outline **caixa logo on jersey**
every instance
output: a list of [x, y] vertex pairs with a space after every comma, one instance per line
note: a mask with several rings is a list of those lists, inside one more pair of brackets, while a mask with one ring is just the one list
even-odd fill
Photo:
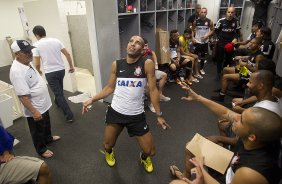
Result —
[[142, 81], [127, 80], [118, 80], [117, 82], [118, 86], [131, 87], [142, 87]]

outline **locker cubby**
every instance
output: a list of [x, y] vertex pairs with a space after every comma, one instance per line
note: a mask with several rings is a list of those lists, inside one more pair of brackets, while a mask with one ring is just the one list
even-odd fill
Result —
[[180, 34], [182, 34], [184, 32], [185, 26], [185, 12], [183, 9], [182, 11], [178, 11], [178, 17], [177, 17], [178, 19], [177, 24], [178, 22], [177, 28]]
[[168, 31], [170, 31], [176, 29], [177, 29], [177, 20], [178, 22], [177, 15], [177, 11], [169, 11], [168, 16]]
[[242, 7], [244, 3], [244, 0], [238, 0], [234, 1], [234, 0], [230, 2], [231, 7], [233, 3], [234, 8], [235, 7]]
[[145, 37], [148, 40], [150, 48], [154, 49], [155, 47], [155, 13], [144, 13], [140, 15], [141, 23], [140, 28], [141, 26], [141, 36]]
[[167, 30], [167, 23], [168, 21], [167, 18], [168, 20], [167, 15], [169, 13], [165, 12], [157, 12], [156, 15], [156, 28], [164, 30]]
[[155, 0], [140, 0], [140, 12], [153, 11], [155, 11]]
[[186, 8], [192, 8], [192, 0], [186, 0]]
[[139, 35], [139, 15], [135, 14], [133, 15], [126, 15], [120, 16], [118, 17], [119, 27], [120, 46], [120, 52], [121, 58], [124, 58], [126, 55], [126, 50], [127, 44], [130, 38], [134, 35]]
[[225, 17], [227, 8], [231, 6], [234, 7], [235, 7], [235, 15], [238, 19], [240, 22], [241, 24], [242, 19], [242, 15], [245, 4], [245, 0], [221, 0], [220, 3], [220, 9], [218, 18], [220, 19], [221, 18]]
[[[131, 12], [135, 12], [139, 11], [139, 4], [138, 0], [127, 0], [127, 6], [132, 6], [132, 11]], [[136, 11], [134, 11], [135, 8]], [[130, 12], [126, 11], [129, 13], [130, 13]]]
[[178, 9], [184, 9], [185, 7], [185, 0], [178, 0], [178, 1], [177, 5]]
[[177, 1], [178, 0], [168, 0], [168, 9], [170, 10], [174, 10], [178, 8]]
[[118, 14], [125, 13], [126, 13], [126, 9], [127, 3], [126, 5], [126, 0], [117, 0]]
[[[144, 37], [148, 40], [150, 47], [155, 51], [157, 45], [156, 40], [156, 34], [160, 29], [168, 32], [174, 29], [176, 29], [182, 34], [188, 23], [188, 18], [191, 16], [193, 7], [197, 0], [117, 0], [117, 11], [119, 32], [120, 48], [120, 56], [125, 58], [127, 44], [131, 36], [136, 35], [140, 35]], [[128, 5], [132, 6], [132, 11], [128, 12]]]

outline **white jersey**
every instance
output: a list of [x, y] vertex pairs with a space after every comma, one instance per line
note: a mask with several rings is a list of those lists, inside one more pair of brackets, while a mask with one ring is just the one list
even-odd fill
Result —
[[136, 115], [140, 114], [144, 112], [144, 100], [145, 90], [147, 83], [144, 67], [146, 59], [141, 57], [137, 62], [130, 64], [127, 63], [125, 59], [116, 61], [116, 84], [113, 98], [111, 106], [114, 110], [122, 114], [127, 115]]
[[[26, 65], [23, 64], [16, 60], [14, 60], [11, 67], [10, 72], [10, 79], [13, 86], [17, 95], [20, 96], [28, 95], [30, 99], [32, 105], [42, 114], [46, 112], [51, 106], [52, 105], [50, 97], [47, 86], [45, 82], [38, 72], [34, 68], [30, 62], [30, 66]], [[25, 117], [32, 117], [32, 113], [26, 108], [24, 106], [24, 113]]]
[[61, 56], [61, 50], [65, 48], [65, 47], [58, 39], [52, 38], [41, 38], [40, 40], [34, 43], [35, 48], [32, 50], [33, 54], [33, 56], [40, 56], [42, 61], [43, 67], [45, 73], [49, 73], [61, 70], [64, 70], [65, 68], [64, 62]]
[[282, 106], [281, 99], [278, 99], [278, 97], [276, 102], [275, 102], [267, 100], [263, 100], [259, 102], [258, 102], [252, 107], [260, 107], [268, 110], [275, 113], [281, 117], [282, 119]]
[[210, 19], [207, 18], [203, 20], [199, 18], [195, 22], [196, 26], [195, 24], [195, 39], [197, 43], [207, 43], [208, 41], [208, 39], [204, 41], [201, 38], [205, 36], [209, 33], [210, 29], [211, 22]]

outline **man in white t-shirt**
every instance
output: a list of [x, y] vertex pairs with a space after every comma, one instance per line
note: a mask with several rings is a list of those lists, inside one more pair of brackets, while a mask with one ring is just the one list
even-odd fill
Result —
[[32, 53], [31, 51], [34, 47], [29, 44], [26, 40], [17, 40], [12, 43], [11, 48], [15, 55], [15, 59], [12, 64], [10, 71], [10, 79], [13, 86], [18, 96], [24, 107], [24, 114], [27, 119], [30, 131], [35, 148], [38, 154], [39, 154], [45, 158], [53, 157], [53, 152], [47, 149], [46, 145], [51, 142], [59, 140], [61, 138], [58, 136], [52, 136], [51, 129], [49, 111], [48, 111], [52, 104], [51, 101], [46, 83], [40, 75], [34, 68], [31, 62], [32, 60]]
[[66, 118], [67, 122], [73, 122], [73, 114], [64, 96], [63, 87], [63, 79], [65, 75], [65, 69], [64, 62], [61, 56], [61, 52], [64, 54], [69, 64], [69, 72], [72, 73], [74, 72], [74, 68], [72, 62], [71, 56], [63, 44], [58, 39], [52, 38], [46, 38], [46, 32], [43, 26], [38, 25], [33, 28], [33, 32], [38, 41], [34, 43], [35, 49], [32, 50], [34, 58], [35, 65], [37, 70], [41, 75], [40, 64], [40, 60], [42, 61], [44, 72], [49, 85], [55, 96], [55, 101], [56, 105], [62, 109]]

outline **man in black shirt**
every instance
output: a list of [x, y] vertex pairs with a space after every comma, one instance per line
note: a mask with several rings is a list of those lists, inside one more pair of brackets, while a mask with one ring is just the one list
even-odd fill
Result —
[[249, 81], [250, 73], [256, 70], [256, 60], [255, 60], [257, 55], [261, 54], [260, 50], [259, 49], [261, 45], [261, 39], [259, 38], [255, 38], [251, 40], [249, 48], [246, 51], [246, 53], [242, 53], [242, 55], [238, 56], [237, 55], [234, 59], [238, 61], [238, 65], [235, 67], [229, 67], [223, 70], [229, 72], [224, 74], [223, 75], [221, 82], [221, 88], [220, 92], [218, 96], [212, 96], [211, 99], [216, 101], [223, 102], [230, 82], [240, 82], [241, 85], [245, 84]]
[[255, 9], [253, 17], [253, 22], [255, 22], [259, 20], [263, 22], [264, 26], [266, 26], [267, 20], [267, 15], [268, 7], [270, 3], [273, 0], [251, 0], [251, 2], [253, 2], [255, 7], [254, 7]]
[[260, 49], [263, 55], [269, 59], [272, 59], [274, 54], [275, 49], [275, 45], [272, 41], [271, 36], [271, 29], [267, 27], [263, 27], [256, 32], [256, 37], [262, 38], [262, 45]]
[[[266, 184], [278, 183], [281, 177], [278, 166], [278, 160], [280, 144], [279, 141], [282, 136], [282, 121], [279, 115], [273, 112], [267, 107], [252, 107], [246, 110], [242, 114], [238, 114], [221, 105], [214, 102], [197, 94], [188, 87], [184, 87], [188, 92], [189, 96], [181, 98], [188, 101], [196, 101], [201, 103], [207, 107], [213, 112], [219, 116], [227, 119], [233, 122], [232, 125], [232, 130], [239, 138], [234, 152], [234, 156], [226, 173], [226, 183], [239, 184], [251, 184], [255, 183]], [[191, 177], [191, 169], [196, 166], [197, 168], [196, 178], [193, 182], [193, 184], [209, 183], [209, 184], [218, 183], [203, 167], [204, 163], [195, 158], [193, 154], [186, 149], [185, 169], [183, 173], [175, 166], [170, 167], [175, 172], [171, 172], [179, 179], [172, 182], [169, 184], [180, 184], [187, 183], [192, 184], [191, 180], [187, 180]]]
[[240, 36], [240, 29], [239, 21], [234, 17], [235, 9], [234, 7], [229, 7], [227, 10], [225, 18], [219, 19], [215, 27], [215, 33], [218, 41], [216, 46], [215, 53], [215, 57], [217, 64], [217, 75], [218, 79], [220, 78], [220, 74], [223, 68], [224, 67], [228, 65], [232, 64], [233, 51], [232, 47], [231, 49], [226, 47], [227, 45], [231, 46], [235, 44], [238, 40]]
[[197, 20], [199, 18], [201, 9], [201, 5], [200, 4], [196, 4], [195, 9], [195, 13], [194, 13], [189, 17], [188, 22], [188, 27], [191, 28], [192, 28], [192, 26], [195, 20]]

